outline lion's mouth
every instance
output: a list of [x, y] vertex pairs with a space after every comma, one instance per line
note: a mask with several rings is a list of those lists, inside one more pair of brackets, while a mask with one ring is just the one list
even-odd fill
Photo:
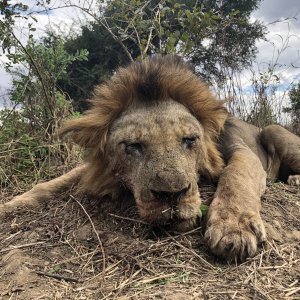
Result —
[[170, 223], [184, 221], [197, 218], [199, 216], [199, 212], [201, 201], [199, 194], [181, 199], [181, 201], [176, 204], [172, 203], [162, 202], [156, 199], [149, 201], [145, 201], [137, 199], [136, 200], [137, 205], [141, 218], [151, 224], [160, 225], [165, 225]]

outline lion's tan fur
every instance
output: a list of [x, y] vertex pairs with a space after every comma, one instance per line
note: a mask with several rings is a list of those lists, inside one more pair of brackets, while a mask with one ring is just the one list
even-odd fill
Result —
[[187, 107], [204, 127], [205, 138], [208, 151], [209, 163], [206, 167], [207, 171], [206, 175], [214, 178], [218, 176], [223, 166], [223, 161], [217, 148], [215, 142], [218, 135], [222, 129], [227, 116], [227, 112], [222, 103], [215, 98], [204, 83], [193, 73], [183, 61], [172, 56], [159, 57], [132, 64], [125, 68], [120, 68], [110, 80], [96, 88], [94, 96], [91, 101], [92, 107], [83, 117], [68, 122], [61, 133], [66, 134], [70, 132], [76, 143], [88, 150], [87, 162], [89, 163], [89, 168], [82, 178], [81, 184], [84, 190], [88, 190], [99, 195], [112, 194], [117, 193], [118, 185], [111, 172], [110, 165], [106, 158], [109, 151], [106, 146], [108, 132], [112, 124], [124, 110], [139, 103], [144, 104], [153, 100], [164, 101], [171, 98]]
[[271, 126], [262, 130], [229, 116], [222, 103], [213, 96], [206, 85], [200, 81], [183, 60], [173, 56], [159, 56], [140, 62], [131, 63], [128, 67], [119, 69], [113, 77], [96, 89], [91, 108], [84, 116], [68, 122], [60, 134], [71, 136], [75, 142], [86, 150], [86, 164], [48, 183], [39, 184], [30, 191], [17, 197], [7, 204], [0, 206], [0, 214], [21, 205], [36, 205], [40, 199], [50, 197], [80, 177], [80, 189], [101, 196], [109, 195], [113, 198], [122, 198], [122, 191], [124, 187], [132, 192], [141, 216], [148, 221], [166, 224], [171, 221], [179, 225], [177, 228], [186, 230], [195, 225], [201, 201], [198, 183], [199, 175], [218, 180], [217, 190], [208, 212], [205, 238], [212, 252], [227, 258], [237, 257], [241, 260], [256, 253], [258, 244], [266, 239], [266, 233], [260, 214], [260, 199], [266, 187], [266, 170], [274, 178], [280, 178], [283, 171], [289, 184], [300, 185], [300, 139], [279, 126]]
[[87, 165], [83, 164], [74, 168], [69, 172], [59, 177], [47, 182], [40, 183], [34, 186], [31, 190], [20, 195], [15, 197], [10, 201], [1, 205], [0, 206], [0, 218], [5, 212], [9, 213], [17, 207], [28, 206], [28, 207], [32, 206], [33, 207], [38, 206], [42, 202], [46, 202], [55, 195], [72, 186], [77, 184], [81, 176], [81, 174], [85, 172]]
[[268, 165], [267, 169], [269, 177], [275, 179], [279, 177], [284, 180], [288, 180], [287, 179], [289, 171], [282, 167], [293, 166], [293, 171], [300, 175], [300, 145], [298, 140], [296, 136], [286, 130], [282, 127], [278, 125], [270, 125], [262, 131], [261, 135], [261, 139], [263, 146], [267, 149], [268, 155]]

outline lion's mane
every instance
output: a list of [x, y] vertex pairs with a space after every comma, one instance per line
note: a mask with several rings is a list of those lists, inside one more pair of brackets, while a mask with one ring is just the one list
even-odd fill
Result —
[[85, 190], [97, 195], [102, 196], [109, 194], [113, 197], [117, 197], [120, 185], [113, 173], [113, 164], [109, 161], [108, 156], [107, 138], [112, 124], [126, 109], [135, 105], [150, 105], [155, 101], [163, 101], [171, 98], [187, 107], [192, 114], [198, 119], [204, 129], [208, 158], [204, 176], [214, 178], [219, 175], [223, 167], [223, 161], [216, 145], [216, 140], [224, 125], [227, 116], [227, 112], [222, 103], [215, 98], [204, 83], [198, 78], [187, 63], [177, 56], [155, 56], [140, 62], [135, 62], [124, 68], [120, 68], [108, 81], [96, 87], [91, 103], [91, 108], [82, 117], [68, 121], [62, 130], [61, 135], [70, 134], [74, 141], [86, 150], [86, 160], [89, 165], [81, 180], [81, 187]]

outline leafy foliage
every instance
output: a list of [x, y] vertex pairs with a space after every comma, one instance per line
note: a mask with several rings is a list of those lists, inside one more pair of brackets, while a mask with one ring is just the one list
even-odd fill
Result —
[[216, 23], [216, 29], [208, 39], [206, 43], [200, 42], [194, 52], [192, 58], [193, 63], [200, 66], [200, 74], [208, 81], [216, 80], [217, 84], [223, 83], [226, 78], [226, 69], [230, 69], [236, 71], [240, 71], [244, 68], [250, 66], [257, 52], [256, 41], [264, 38], [266, 31], [265, 26], [257, 21], [251, 22], [250, 15], [258, 6], [260, 2], [256, 0], [244, 1], [204, 1], [211, 11], [217, 12], [218, 19], [212, 16]]
[[[85, 49], [88, 53], [88, 59], [82, 60], [77, 60], [70, 63], [66, 68], [67, 72], [66, 76], [62, 76], [58, 81], [59, 88], [67, 93], [74, 102], [75, 109], [81, 111], [87, 109], [87, 102], [84, 100], [90, 97], [94, 86], [110, 77], [113, 71], [120, 65], [129, 62], [127, 56], [123, 53], [120, 45], [116, 43], [108, 32], [104, 30], [102, 26], [96, 23], [92, 23], [81, 27], [82, 33], [78, 36], [72, 37], [65, 42], [65, 51], [71, 55], [79, 51], [78, 49]], [[53, 41], [57, 38], [48, 33], [48, 42], [50, 47]]]
[[[66, 70], [67, 66], [77, 60], [86, 60], [88, 54], [86, 50], [78, 51], [74, 54], [68, 54], [64, 48], [64, 44], [62, 40], [58, 40], [49, 47], [38, 43], [30, 36], [27, 45], [20, 47], [16, 53], [8, 55], [9, 61], [6, 66], [7, 71], [11, 73], [14, 77], [12, 89], [10, 90], [11, 100], [22, 107], [23, 112], [32, 128], [34, 133], [43, 133], [47, 139], [50, 137], [61, 122], [63, 118], [72, 113], [72, 107], [70, 101], [65, 97], [66, 95], [57, 87], [57, 81], [66, 76]], [[13, 68], [13, 63], [19, 63], [19, 68]]]
[[289, 110], [292, 114], [296, 122], [299, 123], [300, 121], [300, 83], [297, 83], [299, 84], [293, 86], [289, 92], [290, 102], [291, 106]]
[[1, 1], [0, 4], [0, 15], [2, 16], [0, 19], [0, 43], [3, 54], [4, 53], [8, 52], [9, 54], [11, 51], [12, 46], [14, 46], [13, 32], [13, 28], [15, 23], [15, 19], [19, 17], [21, 17], [22, 12], [25, 12], [28, 8], [28, 6], [21, 3], [10, 4], [8, 1]]
[[289, 92], [290, 106], [291, 107], [286, 107], [285, 106], [284, 111], [290, 113], [292, 118], [292, 126], [295, 133], [300, 134], [300, 83], [293, 85]]
[[197, 72], [208, 81], [216, 81], [219, 85], [226, 79], [224, 69], [230, 69], [239, 70], [250, 64], [256, 53], [255, 41], [264, 37], [265, 27], [259, 23], [250, 21], [250, 14], [258, 5], [261, 0], [241, 1], [195, 1], [153, 0], [149, 1], [131, 0], [111, 0], [101, 7], [101, 14], [93, 15], [94, 21], [86, 26], [82, 27], [82, 32], [79, 36], [70, 39], [66, 42], [69, 53], [73, 53], [78, 49], [86, 48], [91, 54], [87, 62], [77, 62], [69, 67], [68, 78], [60, 83], [76, 101], [81, 111], [86, 108], [77, 100], [89, 98], [93, 86], [109, 77], [118, 65], [123, 65], [134, 59], [142, 59], [146, 56], [156, 53], [174, 53], [184, 56], [193, 62], [197, 67]]
[[252, 86], [254, 90], [254, 95], [255, 99], [251, 112], [247, 117], [246, 121], [258, 127], [262, 128], [268, 125], [276, 123], [276, 117], [275, 112], [272, 101], [276, 95], [277, 89], [280, 82], [280, 78], [275, 74], [273, 69], [269, 68], [267, 72], [259, 73], [256, 77], [254, 74], [252, 81]]
[[65, 50], [63, 41], [59, 38], [49, 46], [38, 41], [34, 37], [35, 28], [34, 23], [27, 22], [28, 40], [24, 43], [18, 39], [13, 29], [16, 17], [27, 19], [28, 21], [29, 17], [21, 15], [18, 9], [8, 5], [0, 7], [5, 16], [0, 22], [1, 26], [0, 35], [0, 42], [3, 52], [6, 56], [5, 70], [13, 76], [12, 86], [9, 92], [13, 108], [0, 111], [0, 181], [2, 187], [14, 187], [20, 182], [32, 181], [32, 175], [35, 181], [41, 178], [50, 176], [49, 168], [54, 161], [62, 163], [68, 152], [65, 144], [54, 143], [55, 131], [63, 119], [73, 114], [73, 110], [70, 100], [63, 91], [58, 88], [57, 81], [66, 76], [67, 66], [77, 60], [86, 60], [89, 53], [85, 50], [77, 51], [73, 54], [68, 54]]

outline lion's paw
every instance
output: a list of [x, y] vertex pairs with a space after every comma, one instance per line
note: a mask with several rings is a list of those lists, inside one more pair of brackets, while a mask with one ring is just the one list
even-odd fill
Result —
[[266, 240], [266, 233], [264, 225], [259, 214], [253, 215], [246, 214], [238, 216], [233, 215], [229, 216], [229, 214], [225, 219], [221, 217], [217, 218], [217, 214], [212, 213], [213, 217], [208, 219], [207, 228], [205, 234], [205, 238], [211, 250], [214, 254], [228, 259], [232, 259], [236, 258], [242, 261], [248, 257], [252, 257], [256, 254], [258, 244]]
[[30, 207], [34, 207], [38, 206], [39, 203], [37, 198], [31, 197], [31, 193], [30, 191], [23, 194], [17, 196], [13, 198], [9, 201], [0, 205], [0, 219], [1, 219], [7, 215], [11, 214], [19, 208]]
[[287, 183], [290, 185], [296, 186], [300, 186], [300, 175], [290, 175], [288, 178]]

